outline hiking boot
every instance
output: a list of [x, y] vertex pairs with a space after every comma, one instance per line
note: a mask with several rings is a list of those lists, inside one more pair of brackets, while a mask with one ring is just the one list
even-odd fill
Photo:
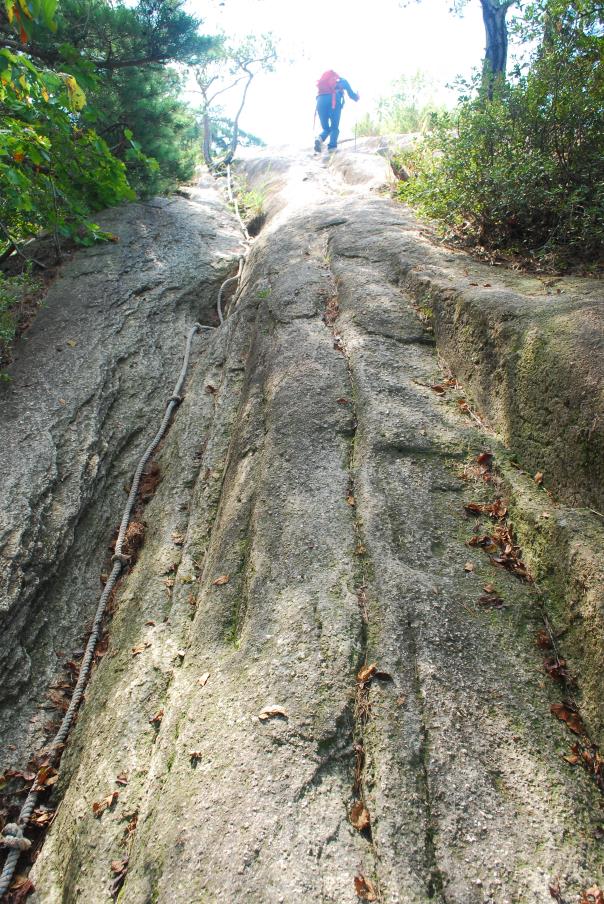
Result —
[[337, 151], [337, 147], [333, 146], [335, 147], [328, 146], [328, 152], [330, 155], [336, 152]]
[[317, 153], [321, 153], [323, 148], [323, 143], [319, 137], [317, 137], [314, 142], [314, 151]]

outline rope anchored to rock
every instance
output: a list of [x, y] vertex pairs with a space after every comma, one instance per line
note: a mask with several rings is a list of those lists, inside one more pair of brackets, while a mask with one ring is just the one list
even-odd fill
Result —
[[[165, 413], [158, 431], [138, 462], [121, 522], [112, 561], [112, 569], [99, 600], [92, 629], [88, 639], [77, 682], [69, 705], [57, 733], [47, 748], [47, 761], [42, 768], [46, 769], [58, 761], [83, 696], [91, 671], [96, 647], [102, 631], [102, 623], [110, 596], [124, 567], [128, 565], [130, 558], [122, 550], [144, 469], [166, 432], [173, 414], [182, 400], [181, 392], [188, 368], [193, 338], [201, 329], [210, 330], [214, 328], [195, 323], [190, 330], [187, 339], [182, 368], [173, 392], [168, 401]], [[9, 850], [0, 878], [0, 897], [9, 890], [20, 854], [31, 846], [31, 842], [24, 837], [24, 830], [31, 818], [43, 786], [36, 778], [21, 809], [17, 822], [5, 825], [0, 840], [0, 844]]]

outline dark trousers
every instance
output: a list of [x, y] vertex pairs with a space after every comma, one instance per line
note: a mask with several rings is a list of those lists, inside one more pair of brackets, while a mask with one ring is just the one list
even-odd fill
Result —
[[332, 94], [326, 95], [319, 95], [317, 99], [317, 111], [322, 129], [320, 137], [323, 142], [329, 137], [329, 141], [328, 148], [336, 148], [339, 134], [339, 125], [342, 105], [337, 97], [335, 108], [332, 107]]

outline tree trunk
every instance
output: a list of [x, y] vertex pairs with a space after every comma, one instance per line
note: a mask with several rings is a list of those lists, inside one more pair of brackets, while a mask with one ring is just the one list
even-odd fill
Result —
[[211, 122], [209, 114], [206, 108], [203, 115], [203, 153], [205, 162], [209, 169], [212, 169], [213, 165], [211, 150]]
[[483, 81], [490, 97], [492, 98], [493, 86], [497, 78], [505, 76], [506, 71], [508, 39], [506, 17], [511, 2], [498, 3], [497, 0], [481, 0], [481, 4], [486, 35], [486, 45], [483, 69]]

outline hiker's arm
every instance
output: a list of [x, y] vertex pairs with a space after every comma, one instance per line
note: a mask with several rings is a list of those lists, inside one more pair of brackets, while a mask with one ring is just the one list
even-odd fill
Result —
[[347, 92], [348, 96], [354, 101], [358, 101], [359, 96], [356, 92], [355, 93], [346, 79], [340, 79], [339, 83], [339, 87]]

